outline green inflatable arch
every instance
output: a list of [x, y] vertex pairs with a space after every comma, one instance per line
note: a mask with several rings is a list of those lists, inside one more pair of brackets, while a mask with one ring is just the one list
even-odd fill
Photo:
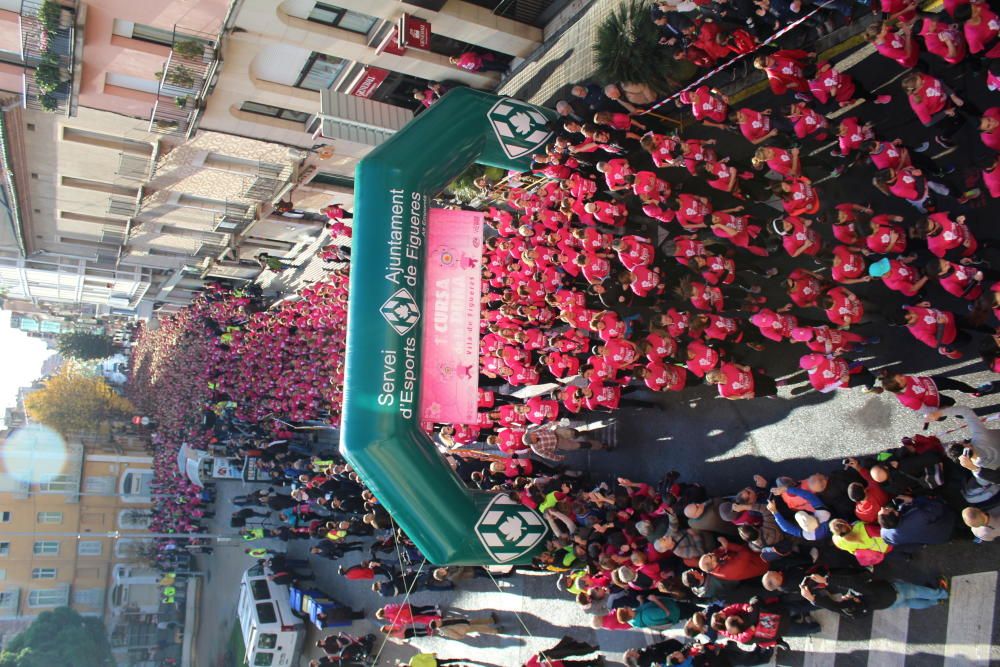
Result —
[[552, 137], [546, 125], [552, 113], [522, 102], [464, 88], [452, 91], [366, 157], [357, 166], [344, 394], [340, 446], [342, 453], [404, 531], [432, 563], [481, 565], [526, 563], [541, 549], [548, 529], [541, 515], [505, 496], [469, 489], [455, 474], [419, 425], [418, 407], [422, 330], [424, 247], [429, 200], [474, 162], [509, 169], [526, 170], [531, 156]]

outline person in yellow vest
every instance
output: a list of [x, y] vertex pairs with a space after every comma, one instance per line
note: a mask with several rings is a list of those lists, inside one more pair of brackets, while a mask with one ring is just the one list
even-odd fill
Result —
[[833, 519], [829, 525], [834, 546], [851, 554], [858, 560], [859, 564], [866, 567], [881, 563], [887, 553], [892, 550], [892, 546], [884, 541], [881, 537], [881, 530], [878, 524], [857, 521], [852, 524], [842, 519]]

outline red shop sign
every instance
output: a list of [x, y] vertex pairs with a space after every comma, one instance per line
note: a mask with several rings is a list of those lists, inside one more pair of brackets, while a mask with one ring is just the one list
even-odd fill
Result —
[[431, 23], [414, 16], [404, 13], [400, 19], [399, 24], [399, 45], [402, 47], [411, 47], [423, 50], [429, 50], [431, 38]]
[[389, 75], [390, 71], [382, 68], [371, 66], [365, 68], [352, 87], [349, 94], [355, 96], [365, 98], [370, 98]]
[[397, 24], [376, 47], [376, 54], [388, 53], [395, 55], [404, 55], [406, 51], [405, 46], [400, 46], [399, 41], [399, 28]]

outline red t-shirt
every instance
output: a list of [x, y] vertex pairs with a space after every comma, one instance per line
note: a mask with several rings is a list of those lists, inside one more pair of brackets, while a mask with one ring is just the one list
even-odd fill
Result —
[[935, 349], [940, 346], [949, 344], [954, 341], [957, 331], [954, 314], [936, 309], [914, 306], [903, 306], [904, 309], [917, 316], [916, 322], [907, 325], [907, 328], [914, 337], [925, 344]]
[[705, 373], [715, 368], [721, 359], [718, 352], [700, 340], [693, 340], [688, 344], [687, 349], [688, 355], [692, 358], [686, 359], [686, 368], [698, 377], [704, 377]]
[[829, 320], [840, 327], [848, 324], [848, 318], [852, 324], [858, 323], [862, 318], [864, 314], [863, 306], [859, 298], [844, 287], [835, 287], [826, 292], [834, 301], [832, 308], [825, 311]]
[[719, 395], [725, 398], [731, 398], [752, 397], [754, 394], [754, 381], [752, 373], [741, 369], [731, 362], [723, 362], [720, 368], [725, 377], [725, 381], [718, 385]]
[[931, 377], [923, 376], [905, 376], [907, 380], [906, 388], [895, 394], [899, 402], [910, 409], [919, 411], [925, 408], [936, 408], [940, 406], [940, 397], [936, 385]]

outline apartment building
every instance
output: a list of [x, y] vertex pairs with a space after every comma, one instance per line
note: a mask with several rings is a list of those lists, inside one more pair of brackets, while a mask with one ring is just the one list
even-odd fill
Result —
[[154, 645], [155, 627], [125, 631], [122, 619], [135, 612], [155, 613], [159, 606], [158, 573], [136, 559], [136, 546], [150, 522], [152, 462], [138, 439], [118, 439], [114, 444], [92, 438], [63, 440], [29, 425], [0, 434], [0, 575], [0, 632], [9, 637], [28, 625], [39, 612], [66, 604], [83, 614], [102, 617], [112, 631], [122, 625], [115, 641], [120, 656]]
[[564, 0], [406, 0], [338, 0], [332, 2], [309, 0], [257, 0], [238, 2], [227, 22], [222, 48], [223, 65], [197, 124], [202, 128], [229, 131], [306, 148], [326, 146], [333, 156], [309, 162], [312, 168], [296, 189], [296, 203], [319, 201], [329, 188], [349, 196], [356, 161], [407, 123], [420, 106], [412, 94], [434, 81], [491, 89], [499, 83], [497, 73], [472, 73], [455, 68], [447, 59], [473, 48], [507, 62], [528, 55], [542, 43], [542, 26], [568, 3]]

